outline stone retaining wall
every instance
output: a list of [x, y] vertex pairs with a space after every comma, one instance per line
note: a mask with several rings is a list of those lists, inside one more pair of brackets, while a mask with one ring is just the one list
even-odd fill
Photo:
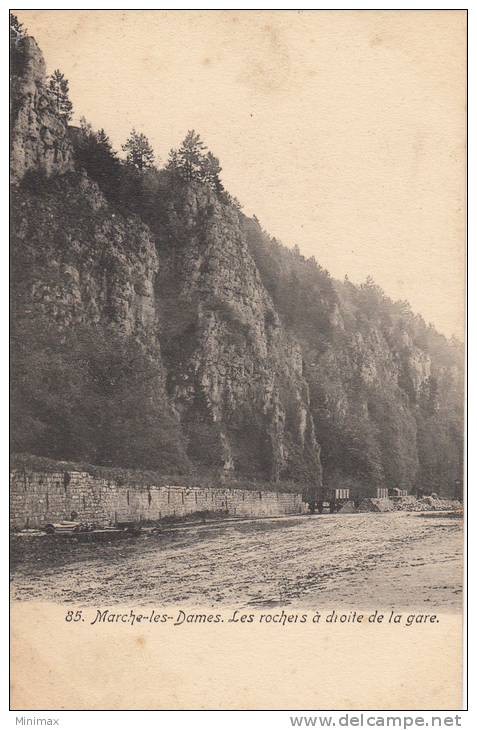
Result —
[[48, 523], [69, 519], [73, 511], [77, 513], [77, 520], [103, 526], [123, 521], [157, 520], [170, 516], [182, 516], [202, 511], [224, 512], [236, 517], [274, 516], [303, 513], [308, 509], [300, 494], [218, 488], [189, 488], [178, 486], [164, 486], [120, 485], [114, 481], [96, 477], [84, 472], [69, 471], [47, 472], [33, 472], [21, 470], [12, 470], [10, 482], [11, 486], [10, 501], [11, 507], [10, 524], [13, 529], [40, 527]]

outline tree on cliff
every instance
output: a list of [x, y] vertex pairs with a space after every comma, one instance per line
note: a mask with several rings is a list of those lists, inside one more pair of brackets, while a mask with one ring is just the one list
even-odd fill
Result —
[[203, 154], [206, 148], [205, 144], [201, 141], [200, 135], [195, 133], [195, 130], [189, 130], [178, 151], [179, 168], [183, 177], [188, 181], [201, 178], [203, 169]]
[[27, 31], [24, 26], [13, 13], [10, 13], [10, 43], [16, 46], [25, 36]]
[[218, 194], [224, 193], [224, 188], [220, 179], [220, 174], [222, 170], [219, 160], [209, 151], [197, 132], [190, 129], [178, 150], [174, 149], [170, 151], [166, 169], [172, 177], [173, 181], [179, 178], [188, 182], [195, 180], [206, 183], [212, 187]]
[[[26, 36], [26, 30], [23, 25], [14, 14], [10, 13], [10, 73], [12, 77], [23, 74], [24, 66], [24, 46], [23, 41]], [[14, 91], [12, 88], [12, 100], [11, 109], [12, 119], [14, 119], [16, 112], [16, 101]]]
[[83, 116], [80, 121], [80, 129], [74, 140], [76, 159], [79, 165], [84, 168], [90, 177], [96, 181], [107, 197], [116, 198], [120, 181], [121, 165], [117, 154], [113, 148], [109, 138], [103, 128], [96, 132]]
[[224, 188], [220, 179], [220, 174], [222, 170], [218, 159], [209, 151], [202, 162], [202, 180], [207, 183], [218, 193], [223, 193]]
[[178, 181], [182, 179], [179, 156], [177, 149], [171, 149], [169, 153], [168, 160], [165, 169], [168, 173], [173, 189]]
[[49, 93], [54, 103], [55, 109], [64, 120], [66, 122], [70, 121], [72, 116], [73, 106], [69, 98], [69, 86], [68, 81], [60, 71], [56, 69], [51, 76], [49, 80]]
[[139, 133], [133, 128], [128, 138], [122, 148], [126, 153], [126, 160], [128, 164], [140, 171], [153, 166], [154, 162], [154, 151], [147, 138], [143, 133]]

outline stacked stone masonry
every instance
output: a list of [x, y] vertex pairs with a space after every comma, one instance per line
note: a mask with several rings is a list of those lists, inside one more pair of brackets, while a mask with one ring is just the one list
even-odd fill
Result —
[[66, 471], [52, 472], [33, 472], [14, 469], [11, 473], [11, 513], [10, 524], [13, 529], [36, 528], [49, 523], [70, 519], [72, 511], [76, 513], [78, 521], [93, 523], [98, 526], [112, 525], [118, 522], [156, 521], [166, 517], [180, 517], [203, 511], [219, 512], [235, 517], [275, 516], [304, 513], [307, 507], [299, 494], [219, 488], [189, 488], [178, 486], [166, 486], [120, 485], [114, 481], [96, 477], [85, 472]]

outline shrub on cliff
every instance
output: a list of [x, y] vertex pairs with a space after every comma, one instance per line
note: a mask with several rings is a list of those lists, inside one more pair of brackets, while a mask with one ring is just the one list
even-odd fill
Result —
[[72, 118], [73, 108], [72, 102], [69, 98], [69, 84], [63, 73], [57, 68], [50, 77], [49, 80], [48, 89], [49, 95], [52, 101], [55, 112], [67, 123]]
[[292, 331], [303, 338], [310, 345], [321, 351], [330, 341], [332, 330], [330, 319], [337, 302], [337, 296], [330, 276], [313, 258], [307, 259], [300, 254], [298, 249], [290, 250], [262, 230], [257, 219], [252, 219], [241, 216], [242, 226], [246, 235], [248, 244], [264, 284], [271, 296], [284, 324]]
[[109, 200], [117, 203], [122, 173], [120, 160], [113, 148], [110, 140], [103, 128], [95, 132], [90, 124], [82, 117], [80, 128], [70, 128], [70, 136], [73, 142], [77, 167], [84, 169], [90, 178], [96, 182]]
[[11, 71], [12, 75], [20, 75], [23, 70], [24, 57], [23, 50], [23, 42], [28, 31], [15, 14], [11, 13], [9, 15], [10, 43], [10, 57]]

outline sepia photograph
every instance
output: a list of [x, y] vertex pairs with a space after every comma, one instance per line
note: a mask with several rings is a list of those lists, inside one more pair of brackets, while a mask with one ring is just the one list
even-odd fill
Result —
[[[466, 10], [52, 10], [10, 10], [10, 560], [12, 709], [57, 709], [463, 709], [463, 672], [466, 179]], [[155, 667], [155, 682], [138, 678], [141, 666]], [[92, 679], [93, 666], [108, 677], [100, 685]]]

